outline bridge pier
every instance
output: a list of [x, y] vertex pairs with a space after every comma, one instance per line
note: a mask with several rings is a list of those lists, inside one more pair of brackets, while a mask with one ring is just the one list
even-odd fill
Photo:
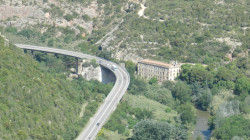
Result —
[[81, 70], [82, 70], [82, 66], [81, 59], [76, 57], [75, 56], [76, 66], [76, 74], [80, 74]]

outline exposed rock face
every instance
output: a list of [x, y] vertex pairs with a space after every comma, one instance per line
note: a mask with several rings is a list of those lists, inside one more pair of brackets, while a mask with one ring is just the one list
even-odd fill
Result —
[[[7, 20], [8, 18], [17, 17], [17, 18], [20, 17], [25, 18], [30, 17], [34, 17], [36, 16], [38, 18], [44, 18], [44, 14], [40, 9], [36, 10], [34, 7], [28, 6], [17, 7], [13, 6], [0, 6], [0, 20]], [[39, 14], [40, 13], [42, 14]]]
[[[50, 25], [54, 25], [60, 27], [65, 27], [69, 26], [73, 28], [74, 27], [79, 26], [87, 30], [88, 33], [91, 33], [93, 29], [93, 22], [91, 21], [85, 21], [82, 17], [83, 15], [87, 15], [91, 18], [95, 18], [99, 15], [98, 10], [98, 5], [96, 1], [92, 1], [89, 5], [83, 5], [79, 3], [68, 3], [68, 2], [63, 0], [63, 1], [50, 0], [46, 3], [42, 3], [44, 2], [42, 0], [38, 1], [30, 0], [23, 1], [19, 0], [3, 0], [1, 1], [0, 2], [0, 20], [5, 22], [1, 22], [2, 27], [3, 26], [11, 26], [9, 25], [19, 28], [23, 28], [30, 25], [35, 25], [41, 23]], [[63, 16], [52, 16], [51, 12], [53, 11], [53, 6], [50, 5], [54, 5], [60, 8], [56, 10], [60, 10], [63, 11]], [[78, 14], [78, 17], [70, 21], [68, 21], [64, 19], [64, 15], [68, 14], [72, 14], [72, 10], [73, 11]]]
[[117, 52], [112, 54], [112, 58], [113, 57], [119, 60], [123, 60], [128, 61], [129, 60], [135, 63], [136, 63], [144, 58], [141, 57], [139, 56], [138, 55], [133, 53], [129, 53], [127, 50], [123, 49], [124, 50], [121, 50]]
[[82, 77], [85, 78], [87, 80], [97, 80], [101, 82], [102, 82], [101, 70], [100, 66], [99, 66], [95, 68], [91, 65], [92, 66], [87, 67], [83, 67], [82, 72], [81, 70], [80, 75], [84, 76]]
[[[85, 67], [83, 65], [81, 71], [78, 72], [78, 74], [82, 76], [84, 79], [89, 80], [99, 80], [97, 81], [102, 82], [102, 76], [101, 67], [99, 65], [96, 67], [95, 67], [92, 65]], [[89, 60], [83, 60], [83, 62], [81, 63], [89, 62]]]
[[[116, 80], [116, 78], [114, 74], [108, 69], [102, 66], [102, 68], [99, 64], [97, 67], [95, 63], [94, 65], [90, 63], [92, 61], [90, 60], [83, 60], [79, 66], [81, 68], [78, 68], [78, 75], [82, 76], [84, 79], [89, 80], [98, 80], [98, 81], [106, 84], [112, 82], [110, 83], [114, 83]], [[89, 63], [86, 65], [84, 64]]]

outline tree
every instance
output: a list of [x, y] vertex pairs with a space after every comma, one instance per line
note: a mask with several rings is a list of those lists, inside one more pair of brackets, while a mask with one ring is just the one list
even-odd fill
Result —
[[163, 85], [161, 85], [171, 91], [173, 91], [175, 86], [175, 83], [171, 81], [167, 81], [163, 82]]
[[135, 78], [134, 74], [135, 74], [136, 67], [135, 64], [131, 61], [126, 61], [125, 64], [125, 66], [130, 76], [130, 87], [133, 83]]
[[173, 97], [179, 100], [180, 100], [180, 101], [182, 104], [186, 102], [189, 102], [191, 99], [191, 91], [190, 87], [186, 84], [187, 83], [181, 82], [180, 81], [176, 83], [175, 88], [172, 94], [173, 94]]
[[147, 84], [143, 79], [139, 79], [137, 77], [134, 81], [134, 84], [129, 87], [130, 92], [135, 95], [143, 94], [147, 89]]
[[215, 129], [212, 135], [218, 139], [226, 140], [231, 139], [235, 136], [246, 137], [244, 138], [249, 139], [250, 137], [250, 130], [249, 128], [250, 124], [250, 120], [245, 118], [241, 116], [231, 116], [233, 117], [226, 118], [226, 119], [222, 121], [221, 126]]
[[196, 67], [192, 67], [192, 68], [188, 73], [188, 81], [186, 81], [190, 84], [197, 82], [198, 83], [205, 87], [205, 86], [209, 86], [207, 85], [212, 84], [213, 80], [213, 75], [209, 72], [202, 66], [194, 66]]
[[153, 77], [149, 80], [149, 84], [154, 85], [158, 83], [156, 82], [158, 82], [156, 77]]
[[206, 110], [209, 106], [212, 100], [212, 94], [209, 88], [204, 89], [200, 87], [201, 88], [197, 87], [193, 91], [192, 101], [196, 104], [196, 106], [199, 108], [203, 110]]
[[190, 124], [195, 124], [196, 120], [195, 112], [195, 108], [190, 104], [186, 103], [186, 104], [181, 105], [177, 110], [180, 115], [180, 117], [182, 121], [183, 124], [192, 123]]
[[228, 81], [233, 81], [235, 78], [235, 73], [231, 70], [226, 69], [228, 68], [222, 67], [220, 68], [219, 68], [217, 72], [216, 77], [218, 80], [217, 81], [221, 80]]
[[145, 94], [144, 95], [148, 98], [152, 99], [162, 104], [164, 104], [170, 106], [174, 105], [174, 101], [173, 97], [171, 93], [171, 91], [169, 91], [169, 90], [165, 88], [161, 88], [160, 86], [156, 85], [150, 85], [147, 91], [143, 93]]
[[244, 77], [237, 79], [235, 86], [235, 94], [240, 95], [244, 93], [246, 94], [250, 94], [250, 79], [245, 77]]
[[183, 140], [187, 139], [187, 135], [186, 130], [170, 124], [166, 122], [159, 122], [152, 120], [144, 120], [139, 122], [134, 126], [133, 131], [133, 135], [131, 139], [134, 140], [165, 140], [174, 139]]

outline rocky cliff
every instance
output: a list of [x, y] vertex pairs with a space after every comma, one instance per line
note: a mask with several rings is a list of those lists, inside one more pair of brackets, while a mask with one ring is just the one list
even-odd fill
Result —
[[[88, 33], [91, 33], [93, 29], [93, 22], [90, 20], [83, 19], [82, 16], [86, 15], [90, 18], [96, 18], [99, 14], [97, 10], [98, 6], [96, 1], [92, 1], [91, 3], [87, 3], [83, 5], [80, 3], [72, 3], [64, 1], [50, 0], [46, 2], [41, 0], [40, 1], [30, 0], [23, 1], [17, 0], [2, 0], [0, 3], [0, 21], [1, 19], [0, 25], [5, 26], [11, 26], [19, 28], [24, 28], [33, 25], [41, 24], [39, 23], [50, 25], [54, 25], [57, 27], [66, 27], [68, 26], [75, 27], [79, 26], [87, 30]], [[75, 14], [75, 18], [66, 20], [65, 17], [66, 14], [71, 15]]]

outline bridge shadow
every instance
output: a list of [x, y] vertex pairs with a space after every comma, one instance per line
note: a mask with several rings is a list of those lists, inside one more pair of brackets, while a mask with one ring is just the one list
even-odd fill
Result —
[[102, 83], [108, 84], [106, 83], [115, 83], [116, 82], [116, 78], [114, 73], [109, 69], [103, 66], [99, 66], [101, 67]]

